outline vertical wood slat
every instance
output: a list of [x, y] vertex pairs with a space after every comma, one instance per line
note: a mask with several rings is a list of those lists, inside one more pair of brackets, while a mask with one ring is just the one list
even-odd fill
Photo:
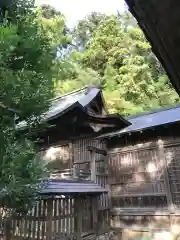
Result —
[[[34, 240], [37, 236], [36, 235], [37, 230], [36, 232], [37, 221], [35, 220], [33, 221], [32, 219], [32, 237]], [[33, 216], [36, 220], [37, 214], [37, 203], [36, 206], [34, 208]]]
[[65, 199], [66, 211], [66, 233], [70, 234], [69, 233], [69, 198], [67, 198]]
[[96, 182], [96, 156], [91, 150], [90, 155], [91, 153], [91, 160], [92, 158], [91, 163], [91, 181]]
[[62, 204], [62, 218], [63, 216], [62, 221], [62, 232], [65, 233], [66, 231], [66, 223], [65, 214], [66, 212], [65, 207], [65, 202], [63, 198], [61, 202]]
[[70, 202], [69, 203], [69, 207], [70, 221], [70, 229], [69, 233], [72, 234], [73, 230], [72, 232], [73, 226], [73, 205], [72, 198], [70, 198], [69, 200]]
[[[32, 237], [32, 217], [30, 221], [29, 219], [29, 235], [31, 239]], [[34, 207], [30, 213], [31, 218], [32, 216], [34, 211]]]
[[61, 232], [62, 230], [62, 224], [61, 220], [62, 212], [61, 203], [61, 199], [59, 199], [58, 204], [58, 210], [59, 214], [58, 223], [58, 232]]
[[54, 219], [53, 224], [54, 224], [53, 231], [55, 235], [58, 234], [57, 223], [58, 216], [57, 205], [58, 199], [54, 199], [54, 203], [53, 212]]
[[93, 225], [93, 229], [95, 229], [96, 236], [98, 236], [99, 225], [98, 218], [98, 201], [97, 197], [93, 197], [92, 200], [92, 211]]
[[81, 240], [82, 226], [82, 202], [80, 197], [76, 197], [75, 200], [75, 215], [74, 213], [75, 219], [75, 232], [76, 238], [77, 240]]
[[52, 228], [53, 216], [53, 203], [52, 199], [48, 199], [47, 202], [47, 223], [46, 236], [46, 240], [52, 240], [53, 234]]
[[[47, 199], [46, 201], [45, 199], [41, 201], [41, 212], [43, 217], [46, 218], [47, 203]], [[41, 238], [42, 237], [41, 239], [45, 238], [46, 229], [46, 225], [45, 221], [42, 221]]]
[[[37, 239], [41, 239], [41, 226], [42, 220], [38, 219], [37, 222], [38, 220], [37, 225]], [[38, 203], [37, 218], [40, 216], [41, 216], [41, 211], [42, 201], [39, 201]]]
[[167, 201], [169, 209], [171, 213], [174, 213], [175, 209], [174, 208], [172, 197], [170, 186], [169, 178], [168, 173], [167, 167], [167, 163], [165, 154], [164, 147], [162, 140], [159, 140], [158, 143], [158, 147], [159, 159], [160, 163], [162, 160], [164, 168], [163, 174], [164, 172], [164, 183], [166, 184], [164, 184], [167, 195]]
[[107, 186], [106, 186], [108, 190], [108, 194], [107, 199], [110, 210], [112, 208], [112, 204], [111, 193], [111, 189], [110, 185], [112, 181], [111, 177], [112, 179], [111, 174], [112, 170], [111, 170], [110, 166], [112, 166], [112, 162], [111, 164], [112, 161], [109, 157], [108, 155], [106, 160], [107, 162], [108, 177], [107, 175]]

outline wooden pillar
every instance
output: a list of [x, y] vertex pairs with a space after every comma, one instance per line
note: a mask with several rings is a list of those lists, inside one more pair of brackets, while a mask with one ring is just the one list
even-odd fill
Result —
[[90, 151], [91, 157], [91, 181], [96, 182], [96, 157], [94, 152]]
[[95, 182], [96, 184], [96, 154], [101, 154], [99, 155], [107, 156], [107, 151], [105, 150], [90, 146], [87, 147], [88, 151], [90, 151], [91, 159], [91, 181]]
[[77, 178], [77, 174], [75, 165], [73, 165], [72, 171], [72, 175], [75, 180]]
[[[105, 162], [107, 163], [107, 170], [108, 176], [108, 180], [106, 188], [108, 189], [108, 208], [111, 209], [112, 207], [112, 201], [111, 186], [110, 176], [109, 169], [110, 169], [109, 162], [109, 156], [108, 154], [105, 158]], [[110, 222], [109, 223], [110, 225]]]
[[170, 186], [168, 172], [168, 168], [165, 154], [163, 141], [162, 140], [158, 140], [158, 147], [159, 159], [160, 163], [163, 167], [164, 178], [165, 180], [164, 179], [165, 188], [167, 199], [168, 208], [171, 214], [174, 213], [175, 209], [174, 208], [172, 197]]
[[95, 233], [97, 237], [99, 233], [99, 229], [98, 214], [98, 198], [97, 196], [93, 196], [92, 199], [92, 209], [93, 225], [93, 230], [95, 230]]
[[53, 236], [53, 228], [52, 230], [53, 223], [52, 225], [53, 221], [53, 199], [51, 198], [47, 200], [47, 223], [46, 236], [46, 240], [52, 240]]
[[77, 240], [80, 240], [81, 239], [82, 229], [82, 216], [83, 216], [81, 196], [76, 196], [75, 199], [75, 224], [74, 223], [75, 227], [74, 225], [75, 229], [75, 235]]

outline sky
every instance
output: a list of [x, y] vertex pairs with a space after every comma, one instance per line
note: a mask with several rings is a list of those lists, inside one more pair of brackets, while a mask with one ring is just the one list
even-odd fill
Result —
[[36, 0], [37, 5], [38, 4], [49, 4], [55, 7], [62, 12], [65, 16], [69, 27], [73, 27], [77, 22], [77, 21], [81, 19], [86, 15], [94, 11], [98, 12], [102, 12], [108, 14], [116, 13], [117, 11], [121, 12], [125, 9], [125, 5], [124, 0], [104, 0], [106, 1], [100, 0], [62, 0], [64, 1], [58, 0]]

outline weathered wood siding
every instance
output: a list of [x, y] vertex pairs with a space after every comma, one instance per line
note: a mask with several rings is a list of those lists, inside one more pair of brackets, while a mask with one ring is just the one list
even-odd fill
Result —
[[147, 149], [144, 144], [140, 147], [135, 145], [134, 147], [128, 147], [120, 149], [110, 152], [109, 157], [109, 164], [110, 180], [112, 197], [112, 201], [113, 207], [131, 208], [156, 207], [164, 207], [167, 205], [165, 184], [164, 173], [164, 161], [159, 159], [159, 150], [158, 146], [150, 146], [149, 145]]
[[168, 167], [168, 174], [170, 186], [172, 197], [172, 201], [176, 208], [179, 208], [180, 206], [180, 143], [177, 144], [176, 141], [173, 145], [173, 143], [169, 146], [165, 147], [165, 154], [166, 160]]
[[[105, 188], [109, 188], [108, 167], [108, 157], [97, 153], [93, 153], [88, 150], [89, 145], [90, 146], [98, 148], [104, 150], [106, 149], [106, 142], [104, 141], [93, 139], [88, 139], [84, 138], [82, 139], [74, 140], [70, 142], [60, 142], [55, 144], [51, 146], [46, 146], [42, 148], [39, 154], [48, 164], [49, 167], [55, 172], [57, 172], [64, 169], [68, 169], [73, 167], [73, 166], [77, 169], [85, 170], [85, 172], [89, 172], [91, 175], [92, 165], [92, 161], [95, 157], [95, 182]], [[98, 199], [98, 221], [100, 225], [98, 228], [102, 230], [102, 229], [106, 229], [109, 224], [109, 213], [110, 205], [109, 198], [108, 194], [102, 194]], [[84, 205], [84, 209], [86, 209], [86, 205]]]
[[[153, 136], [139, 134], [139, 139], [133, 135], [125, 137], [114, 140], [108, 140], [109, 156], [108, 162], [109, 166], [110, 189], [112, 197], [112, 212], [111, 225], [117, 228], [127, 229], [146, 230], [150, 228], [155, 229], [155, 228], [160, 229], [164, 228], [169, 231], [179, 221], [180, 209], [180, 139], [177, 135], [177, 131], [168, 136], [161, 135], [154, 131]], [[166, 135], [168, 131], [164, 130]]]
[[[107, 157], [100, 154], [94, 153], [93, 154], [89, 151], [88, 150], [88, 146], [92, 146], [101, 149], [106, 149], [106, 142], [104, 141], [93, 139], [81, 139], [73, 142], [73, 161], [75, 165], [75, 167], [82, 169], [89, 170], [91, 170], [91, 165], [93, 157], [95, 157], [95, 182], [103, 187], [108, 188], [109, 188], [108, 167], [108, 161]], [[102, 194], [99, 198], [98, 206], [99, 214], [99, 222], [103, 225], [101, 228], [105, 227], [109, 222], [109, 214], [109, 209], [110, 207], [108, 194]]]

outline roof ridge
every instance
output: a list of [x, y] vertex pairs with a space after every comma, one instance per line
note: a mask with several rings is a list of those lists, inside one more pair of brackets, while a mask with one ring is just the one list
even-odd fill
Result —
[[179, 108], [180, 107], [180, 103], [177, 104], [173, 106], [164, 107], [159, 109], [157, 109], [153, 111], [145, 113], [141, 113], [134, 115], [131, 116], [126, 118], [128, 120], [129, 120], [140, 117], [150, 115], [152, 114], [161, 112], [173, 109]]
[[64, 94], [60, 96], [54, 97], [56, 98], [51, 99], [52, 101], [60, 99], [66, 97], [70, 95], [81, 91], [87, 89], [87, 86], [86, 86], [82, 88], [80, 88], [75, 90]]
[[90, 88], [97, 88], [97, 87], [89, 85], [86, 85], [83, 87], [70, 92], [64, 94], [60, 96], [58, 96], [52, 99], [51, 101], [55, 101], [59, 99], [62, 99], [70, 95], [80, 92], [84, 90], [88, 90]]

